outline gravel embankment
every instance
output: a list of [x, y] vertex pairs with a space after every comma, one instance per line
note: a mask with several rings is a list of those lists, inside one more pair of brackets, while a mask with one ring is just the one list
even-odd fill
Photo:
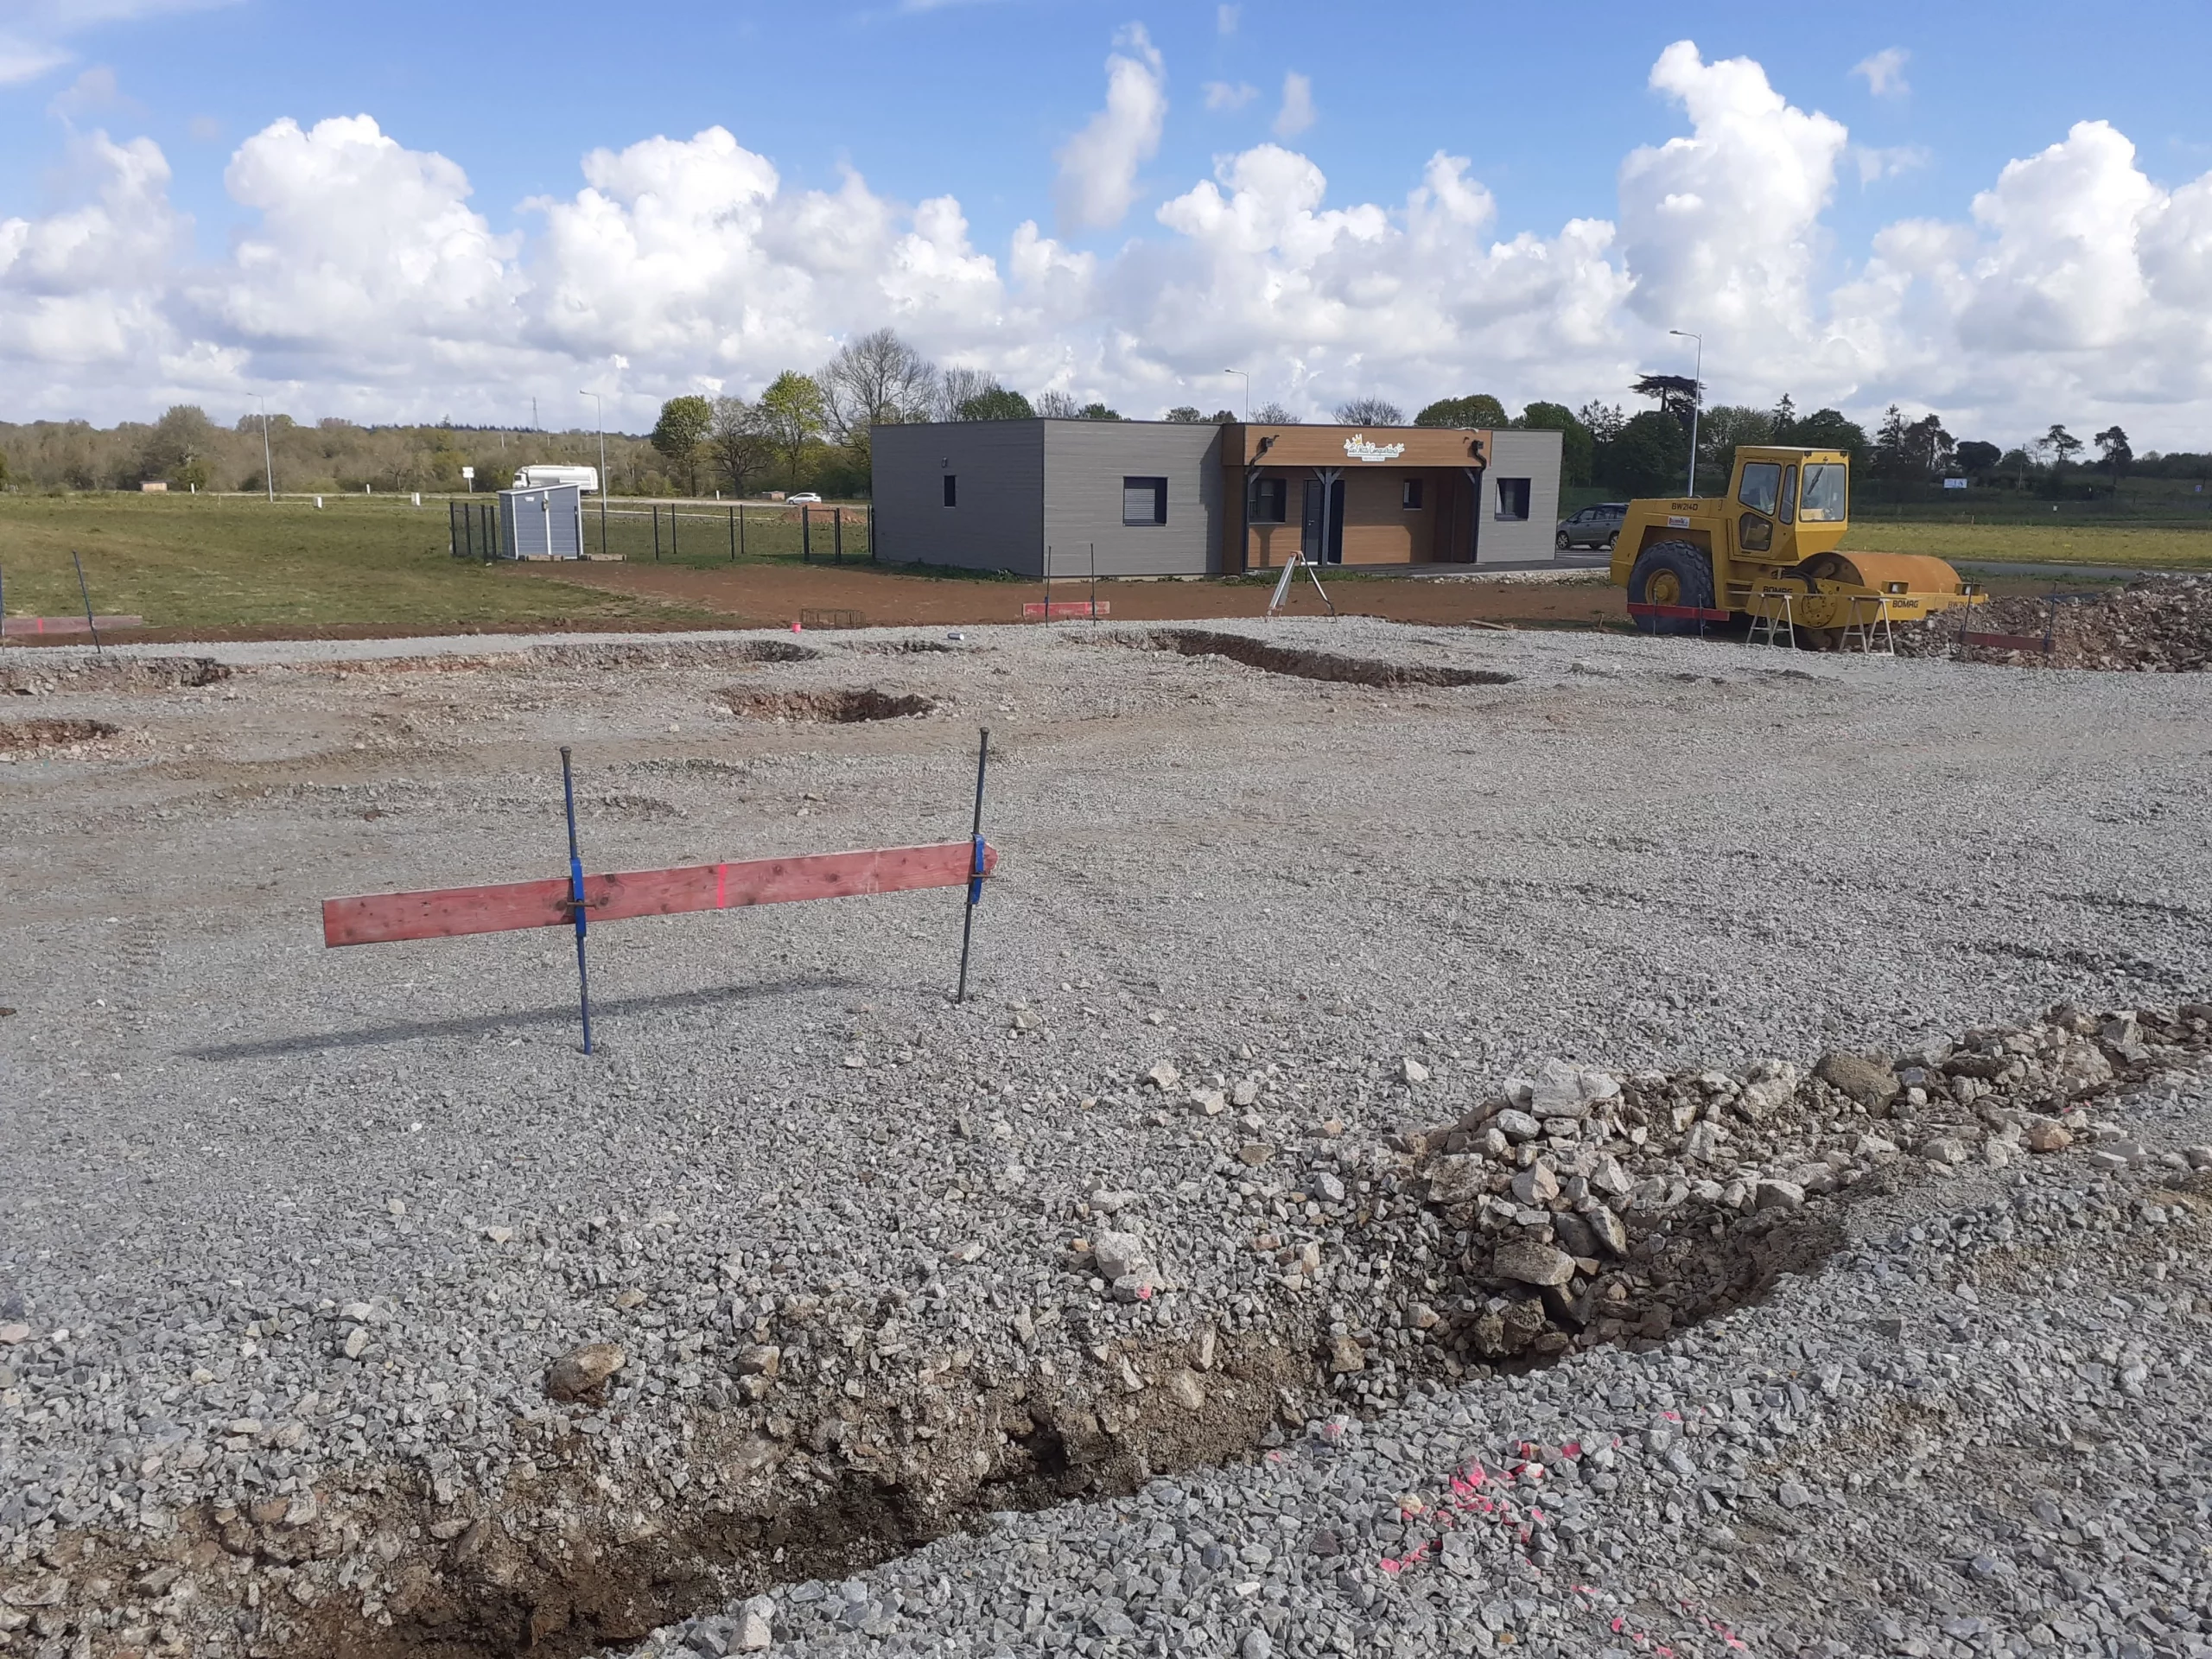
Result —
[[[2056, 669], [2197, 673], [2212, 665], [2212, 576], [2184, 574], [2147, 576], [2120, 588], [2050, 595], [2021, 594], [1998, 598], [1962, 613], [1955, 610], [1897, 632], [1896, 649], [1905, 656], [1948, 658]], [[1969, 632], [2021, 643], [1969, 645], [1961, 635]]]
[[[1097, 1651], [1363, 1652], [1396, 1640], [1583, 1654], [1648, 1639], [1719, 1651], [1652, 1578], [1771, 1653], [1893, 1641], [2099, 1651], [2075, 1627], [2179, 1653], [2200, 1564], [2180, 1533], [2207, 1483], [2169, 1428], [2203, 1404], [2193, 1355], [2196, 1198], [2145, 1199], [2163, 1154], [2210, 1140], [2189, 1027], [2051, 1030], [1993, 1103], [1953, 1087], [1951, 1042], [2049, 1007], [2176, 1008], [2206, 987], [2205, 690], [2197, 682], [1770, 656], [1723, 645], [1459, 633], [1351, 621], [1246, 629], [1237, 661], [1125, 632], [232, 648], [20, 661], [0, 720], [102, 721], [119, 729], [0, 757], [8, 911], [0, 920], [0, 1653], [582, 1651], [765, 1591], [775, 1643]], [[314, 904], [326, 894], [556, 874], [559, 743], [576, 747], [587, 864], [607, 869], [963, 836], [977, 723], [995, 730], [988, 830], [1005, 851], [979, 923], [976, 1000], [949, 1004], [960, 900], [950, 892], [607, 925], [593, 935], [601, 1056], [577, 1054], [566, 936], [507, 936], [324, 952]], [[1533, 1532], [1471, 1523], [1431, 1560], [1421, 1532], [1455, 1468], [1518, 1439], [1585, 1446], [1547, 1475], [1581, 1498]], [[1919, 1058], [1924, 1103], [1854, 1100], [1829, 1050]], [[2117, 1552], [2089, 1601], [2040, 1559], [2088, 1537]], [[2145, 1389], [2126, 1467], [2101, 1389]], [[709, 1654], [747, 1637], [742, 1606], [684, 1635]], [[845, 725], [804, 717], [911, 702], [931, 712]], [[1954, 1413], [1970, 1458], [1910, 1438]], [[1392, 664], [1368, 686], [1306, 653]], [[2035, 1154], [2068, 1109], [2083, 1144]]]

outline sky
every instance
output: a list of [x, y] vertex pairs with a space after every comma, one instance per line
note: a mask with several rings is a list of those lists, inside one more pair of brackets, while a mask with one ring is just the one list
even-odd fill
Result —
[[815, 0], [814, 4], [296, 4], [289, 0], [0, 0], [0, 418], [147, 419], [182, 401], [227, 421], [261, 405], [309, 418], [477, 422], [646, 429], [668, 396], [755, 392], [782, 369], [817, 367], [848, 337], [890, 326], [936, 360], [1154, 418], [1176, 404], [1237, 410], [1272, 401], [1315, 418], [1356, 395], [1417, 407], [1445, 395], [1627, 404], [1637, 373], [1691, 371], [1700, 335], [1708, 402], [1939, 413], [1953, 435], [2012, 445], [2062, 422], [2081, 436], [2121, 423], [2138, 449], [2212, 449], [2212, 99], [2202, 95], [2212, 10], [2191, 0], [2096, 16], [2072, 7], [1861, 4], [1842, 12], [1737, 6], [1090, 3], [1087, 0]]

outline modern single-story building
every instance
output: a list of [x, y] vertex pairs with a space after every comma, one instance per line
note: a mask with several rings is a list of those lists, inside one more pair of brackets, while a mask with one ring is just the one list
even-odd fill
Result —
[[1562, 435], [1555, 431], [1086, 421], [1045, 419], [875, 426], [871, 432], [878, 558], [1060, 577], [1224, 575], [1282, 566], [1300, 551], [1314, 563], [1379, 565], [1541, 561], [1553, 556]]

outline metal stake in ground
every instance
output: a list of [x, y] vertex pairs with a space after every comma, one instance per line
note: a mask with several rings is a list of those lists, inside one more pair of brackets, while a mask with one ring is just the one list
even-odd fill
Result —
[[988, 729], [981, 729], [971, 841], [973, 849], [963, 923], [963, 944], [956, 1002], [964, 1001], [974, 917], [980, 902], [987, 866], [985, 841], [980, 830], [988, 755]]
[[569, 857], [569, 904], [573, 918], [579, 982], [584, 1053], [590, 1055], [593, 1050], [586, 951], [587, 901], [578, 844], [574, 798], [570, 747], [561, 747]]
[[73, 550], [72, 556], [79, 580], [89, 632], [97, 652], [104, 650], [98, 632], [80, 556]]

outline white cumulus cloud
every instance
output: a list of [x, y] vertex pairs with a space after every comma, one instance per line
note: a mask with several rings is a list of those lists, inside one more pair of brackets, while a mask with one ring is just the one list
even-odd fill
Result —
[[1691, 133], [1630, 154], [1619, 173], [1622, 249], [1636, 286], [1630, 303], [1637, 314], [1656, 327], [1751, 334], [1777, 346], [1808, 335], [1815, 316], [1811, 287], [1821, 236], [1821, 214], [1830, 200], [1848, 134], [1840, 122], [1790, 105], [1770, 84], [1761, 66], [1745, 58], [1706, 62], [1691, 42], [1679, 41], [1664, 49], [1650, 74], [1650, 86], [1675, 100], [1689, 117]]
[[705, 385], [752, 393], [783, 369], [810, 367], [851, 334], [888, 324], [935, 359], [1150, 416], [1175, 403], [1220, 404], [1223, 363], [1252, 368], [1254, 397], [1318, 413], [1350, 395], [1380, 394], [1411, 409], [1444, 394], [1620, 402], [1637, 372], [1688, 364], [1669, 327], [1700, 331], [1715, 401], [1835, 405], [1866, 418], [1892, 400], [1941, 412], [1952, 432], [2012, 442], [2059, 419], [2083, 430], [2120, 421], [2142, 448], [2204, 448], [2212, 438], [2212, 175], [2169, 188], [2152, 180], [2122, 130], [2092, 120], [2005, 166], [1951, 213], [1894, 221], [1859, 248], [1836, 248], [1827, 219], [1836, 189], [1870, 165], [1840, 121], [1792, 102], [1757, 63], [1669, 46], [1650, 73], [1674, 134], [1623, 159], [1615, 217], [1510, 226], [1469, 158], [1439, 149], [1385, 200], [1347, 198], [1294, 145], [1263, 142], [1146, 198], [1136, 175], [1158, 143], [1165, 69], [1149, 42], [1132, 33], [1116, 47], [1106, 107], [1076, 159], [1075, 221], [1090, 226], [1150, 209], [1111, 253], [1071, 246], [1026, 219], [1006, 238], [980, 238], [955, 195], [897, 201], [850, 170], [826, 188], [794, 188], [770, 158], [721, 126], [589, 152], [570, 190], [511, 207], [478, 203], [460, 161], [413, 147], [366, 115], [275, 122], [239, 145], [224, 177], [238, 218], [222, 254], [197, 258], [160, 149], [147, 138], [73, 137], [51, 212], [0, 221], [0, 371], [15, 413], [142, 418], [181, 398], [231, 415], [262, 390], [302, 416], [481, 418], [588, 385], [607, 394], [609, 420], [641, 429], [662, 397]]
[[126, 375], [165, 342], [164, 290], [190, 227], [167, 199], [171, 170], [158, 147], [146, 137], [119, 144], [97, 131], [74, 143], [70, 161], [85, 197], [78, 204], [42, 218], [0, 219], [0, 358], [17, 397], [48, 402], [82, 378], [104, 379], [104, 371]]
[[1257, 88], [1247, 83], [1232, 84], [1220, 81], [1208, 81], [1202, 86], [1204, 106], [1210, 111], [1219, 112], [1238, 111], [1251, 103], [1258, 95]]
[[1122, 32], [1108, 62], [1107, 105], [1058, 152], [1059, 171], [1057, 194], [1061, 223], [1070, 228], [1108, 228], [1121, 222], [1135, 201], [1138, 169], [1157, 153], [1166, 111], [1164, 61], [1141, 25], [1133, 24]]

